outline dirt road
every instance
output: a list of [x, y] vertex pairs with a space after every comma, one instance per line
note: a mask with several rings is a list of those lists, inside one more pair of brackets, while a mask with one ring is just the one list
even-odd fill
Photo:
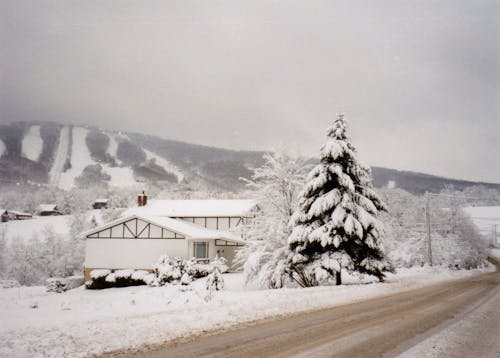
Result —
[[[500, 274], [496, 272], [457, 281], [444, 283], [406, 292], [337, 307], [299, 314], [277, 320], [264, 321], [226, 331], [153, 347], [144, 348], [139, 352], [122, 352], [109, 355], [111, 356], [168, 357], [390, 357], [399, 355], [419, 342], [463, 318], [480, 307], [488, 307], [492, 315], [497, 313], [500, 308]], [[446, 356], [464, 356], [499, 357], [500, 353], [496, 338], [498, 334], [498, 323], [495, 318], [490, 329], [484, 330], [469, 339], [467, 356], [457, 352]], [[482, 342], [493, 342], [485, 351]]]

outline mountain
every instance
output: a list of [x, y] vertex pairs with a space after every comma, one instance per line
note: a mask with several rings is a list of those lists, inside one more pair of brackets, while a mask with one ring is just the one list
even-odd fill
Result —
[[[255, 151], [237, 151], [186, 143], [142, 134], [103, 130], [95, 127], [67, 126], [50, 122], [17, 122], [0, 126], [0, 183], [24, 182], [29, 181], [57, 186], [63, 189], [96, 185], [105, 185], [123, 187], [136, 185], [145, 182], [152, 182], [164, 186], [180, 184], [192, 189], [208, 189], [228, 191], [237, 191], [243, 188], [244, 184], [239, 178], [249, 178], [253, 168], [263, 165], [263, 152]], [[488, 183], [451, 179], [415, 172], [401, 171], [379, 167], [372, 167], [375, 187], [398, 187], [416, 194], [421, 194], [426, 191], [438, 192], [448, 185], [453, 185], [457, 190], [478, 184], [500, 191], [500, 184]]]

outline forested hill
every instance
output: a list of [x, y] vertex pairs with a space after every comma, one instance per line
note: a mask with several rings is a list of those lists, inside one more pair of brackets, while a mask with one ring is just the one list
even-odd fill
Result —
[[[0, 183], [25, 182], [46, 183], [66, 189], [96, 185], [104, 185], [124, 187], [146, 182], [153, 182], [159, 185], [170, 185], [181, 184], [188, 189], [202, 189], [228, 191], [237, 191], [243, 188], [244, 184], [239, 178], [249, 178], [253, 168], [263, 165], [262, 152], [254, 151], [238, 151], [191, 144], [142, 134], [107, 131], [92, 127], [68, 126], [55, 123], [23, 123], [0, 124]], [[482, 184], [490, 188], [500, 190], [500, 184], [493, 184], [451, 179], [414, 172], [396, 170], [378, 167], [372, 167], [375, 187], [397, 187], [419, 195], [426, 191], [438, 192], [449, 184], [460, 190], [475, 185]]]

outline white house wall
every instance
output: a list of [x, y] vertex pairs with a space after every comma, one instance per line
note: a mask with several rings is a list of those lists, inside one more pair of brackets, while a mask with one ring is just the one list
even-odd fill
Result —
[[[124, 269], [128, 268], [133, 269], [151, 269], [153, 264], [157, 262], [162, 255], [168, 255], [172, 257], [177, 257], [188, 258], [186, 255], [187, 240], [183, 239], [86, 239], [85, 267], [90, 268]], [[192, 254], [192, 247], [190, 252]]]

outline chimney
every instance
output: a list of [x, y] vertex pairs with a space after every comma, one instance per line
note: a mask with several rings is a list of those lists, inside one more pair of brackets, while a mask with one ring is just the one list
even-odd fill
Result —
[[140, 207], [145, 206], [147, 203], [148, 196], [144, 193], [146, 192], [144, 190], [140, 195], [139, 193], [137, 200], [139, 208]]

